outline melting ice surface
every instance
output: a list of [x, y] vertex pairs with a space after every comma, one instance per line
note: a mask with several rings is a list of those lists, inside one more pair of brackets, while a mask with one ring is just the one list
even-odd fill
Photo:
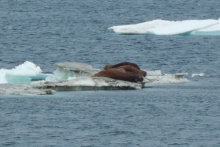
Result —
[[184, 77], [189, 74], [187, 73], [181, 73], [169, 74], [165, 74], [160, 71], [162, 70], [157, 70], [153, 71], [148, 71], [147, 74], [146, 79], [151, 81], [147, 82], [149, 83], [156, 84], [170, 84], [185, 83], [190, 81], [186, 78]]
[[0, 84], [9, 83], [14, 84], [27, 83], [31, 83], [31, 81], [39, 79], [45, 78], [45, 76], [46, 75], [42, 74], [42, 71], [40, 67], [35, 65], [34, 63], [27, 61], [22, 64], [12, 69], [0, 69]]
[[56, 63], [57, 69], [52, 73], [54, 74], [49, 76], [45, 79], [48, 81], [65, 80], [69, 80], [83, 77], [87, 77], [91, 76], [100, 71], [99, 69], [96, 69], [89, 65], [84, 63], [74, 62], [62, 62], [60, 63]]
[[121, 34], [145, 34], [164, 35], [178, 35], [182, 34], [197, 35], [220, 35], [220, 19], [218, 20], [209, 19], [205, 20], [192, 20], [176, 21], [172, 21], [164, 20], [156, 19], [158, 20], [154, 20], [138, 24], [124, 25], [115, 26], [108, 28], [116, 33]]
[[[103, 77], [93, 77], [94, 73], [101, 71], [94, 68], [89, 65], [83, 63], [71, 62], [56, 63], [57, 69], [51, 75], [43, 74], [41, 68], [33, 63], [27, 61], [22, 64], [12, 69], [0, 69], [0, 94], [30, 95], [52, 94], [56, 91], [74, 91], [81, 90], [79, 91], [86, 90], [102, 90], [125, 89], [140, 89], [144, 87], [144, 83], [161, 84], [165, 84], [184, 83], [189, 81], [183, 76], [187, 75], [186, 73], [166, 74], [162, 73], [160, 70], [156, 71], [147, 71], [148, 75], [144, 79], [143, 83], [135, 83], [107, 78]], [[4, 84], [8, 82], [10, 84]], [[13, 85], [15, 84], [21, 84], [19, 85]]]
[[[89, 77], [100, 70], [94, 68], [89, 65], [82, 63], [72, 62], [57, 63], [57, 69], [52, 73], [54, 74], [46, 74], [42, 73], [42, 71], [40, 67], [31, 62], [27, 61], [22, 64], [12, 69], [0, 69], [0, 84], [8, 83], [11, 84], [20, 84], [25, 83], [30, 84], [34, 81], [54, 81], [71, 80], [81, 78]], [[189, 81], [184, 77], [187, 74], [164, 74], [159, 70], [155, 71], [147, 71], [147, 76], [145, 82], [155, 83], [159, 84], [180, 83], [184, 83]], [[82, 85], [86, 85], [90, 82], [86, 81], [81, 81]]]

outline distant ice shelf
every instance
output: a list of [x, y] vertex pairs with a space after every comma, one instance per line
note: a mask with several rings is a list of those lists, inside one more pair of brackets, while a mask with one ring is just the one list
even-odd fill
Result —
[[136, 24], [124, 25], [113, 26], [107, 29], [112, 30], [118, 34], [144, 34], [163, 35], [180, 35], [184, 34], [193, 35], [220, 35], [220, 19], [218, 20], [211, 19], [203, 20], [191, 20], [175, 21], [171, 21], [165, 20], [158, 19], [154, 20], [141, 23]]

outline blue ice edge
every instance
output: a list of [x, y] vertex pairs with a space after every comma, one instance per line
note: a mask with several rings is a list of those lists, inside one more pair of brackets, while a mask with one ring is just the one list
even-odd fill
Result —
[[48, 75], [46, 74], [38, 74], [33, 76], [27, 75], [16, 75], [6, 74], [5, 79], [6, 77], [7, 82], [10, 84], [32, 84], [30, 83], [34, 81], [38, 81], [45, 80], [46, 79]]
[[123, 34], [114, 33], [115, 35], [124, 36], [138, 36], [136, 37], [141, 36], [153, 36], [151, 37], [158, 36], [220, 36], [220, 31], [213, 31], [207, 32], [197, 31], [199, 32], [195, 31], [189, 31], [191, 32], [186, 32], [178, 34], [172, 35], [163, 35], [147, 34], [131, 34], [133, 33], [129, 34], [125, 34], [121, 33]]

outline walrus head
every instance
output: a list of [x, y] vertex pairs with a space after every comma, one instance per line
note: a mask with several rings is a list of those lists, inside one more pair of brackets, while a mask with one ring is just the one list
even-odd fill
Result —
[[106, 70], [110, 69], [113, 65], [108, 64], [108, 66], [107, 64], [104, 68], [104, 70]]
[[143, 77], [140, 75], [139, 75], [135, 77], [135, 81], [138, 82], [142, 82], [143, 81]]
[[141, 71], [142, 75], [145, 77], [147, 74], [147, 72], [142, 70]]

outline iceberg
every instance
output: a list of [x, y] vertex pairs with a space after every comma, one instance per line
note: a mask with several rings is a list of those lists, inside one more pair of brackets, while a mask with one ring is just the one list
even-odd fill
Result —
[[[114, 26], [107, 29], [112, 30], [116, 33], [119, 34], [144, 34], [163, 35], [179, 35], [183, 34], [198, 35], [203, 33], [204, 34], [210, 34], [210, 32], [213, 34], [215, 32], [220, 32], [220, 20], [209, 19], [205, 20], [192, 20], [176, 21], [172, 21], [157, 19], [158, 20], [154, 20], [142, 23], [128, 25], [124, 25]], [[218, 35], [220, 35], [219, 33], [215, 34]]]
[[0, 69], [0, 84], [8, 83], [13, 84], [29, 83], [33, 80], [39, 79], [40, 80], [45, 79], [47, 75], [46, 74], [42, 74], [42, 71], [40, 67], [35, 65], [34, 63], [27, 61], [22, 64], [12, 69]]

